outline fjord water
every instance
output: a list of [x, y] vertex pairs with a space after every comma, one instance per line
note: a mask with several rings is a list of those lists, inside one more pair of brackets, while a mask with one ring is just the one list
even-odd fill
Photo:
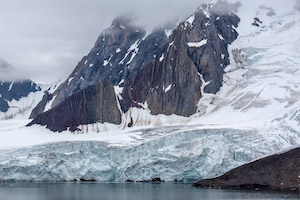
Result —
[[119, 199], [126, 200], [154, 200], [152, 199], [159, 200], [167, 199], [174, 200], [218, 200], [222, 199], [239, 200], [251, 200], [255, 199], [260, 200], [299, 199], [300, 195], [266, 191], [241, 191], [227, 190], [207, 189], [193, 188], [190, 184], [172, 183], [126, 183], [122, 184], [110, 183], [11, 183], [7, 182], [5, 183], [0, 183], [0, 200], [61, 200], [115, 200]]

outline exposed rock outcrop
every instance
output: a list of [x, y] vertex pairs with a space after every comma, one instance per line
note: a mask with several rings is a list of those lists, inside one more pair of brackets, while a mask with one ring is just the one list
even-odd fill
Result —
[[188, 19], [180, 24], [170, 37], [168, 42], [157, 55], [155, 60], [149, 64], [126, 82], [121, 103], [123, 111], [127, 112], [130, 107], [141, 107], [145, 102], [153, 115], [164, 114], [168, 115], [175, 114], [183, 116], [190, 116], [196, 112], [198, 102], [201, 97], [201, 86], [205, 83], [204, 92], [211, 93], [217, 93], [222, 85], [224, 69], [229, 63], [229, 55], [227, 49], [228, 45], [234, 41], [238, 35], [235, 29], [237, 27], [240, 20], [231, 10], [231, 4], [224, 1], [220, 1], [214, 5], [211, 4], [202, 6]]
[[[107, 29], [100, 35], [90, 53], [81, 60], [68, 78], [53, 94], [54, 98], [52, 106], [53, 107], [59, 104], [78, 91], [92, 85], [99, 83], [100, 80], [106, 79], [110, 81], [116, 86], [121, 80], [125, 80], [133, 73], [141, 69], [153, 60], [154, 57], [161, 48], [167, 41], [169, 32], [176, 26], [171, 24], [156, 28], [148, 35], [146, 35], [146, 31], [140, 27], [133, 24], [130, 18], [124, 16], [115, 18], [108, 30]], [[41, 111], [38, 113], [33, 113], [32, 116], [42, 113], [44, 109], [35, 109]]]
[[228, 188], [236, 188], [234, 189], [244, 188], [248, 189], [254, 188], [277, 189], [299, 189], [300, 179], [300, 148], [295, 149], [285, 153], [273, 155], [236, 168], [217, 178], [198, 181], [194, 186], [199, 187], [205, 187]]
[[76, 92], [89, 86], [96, 84], [101, 80], [106, 79], [110, 81], [116, 86], [122, 79], [126, 79], [135, 69], [143, 68], [147, 64], [152, 61], [153, 57], [156, 53], [167, 40], [164, 29], [163, 28], [157, 29], [149, 35], [147, 37], [145, 30], [137, 26], [133, 25], [129, 19], [123, 16], [115, 19], [112, 23], [111, 27], [105, 30], [99, 37], [90, 53], [82, 59], [64, 84], [63, 83], [55, 93], [56, 98], [53, 103], [54, 107]]
[[102, 80], [98, 84], [91, 86], [79, 91], [57, 106], [50, 110], [37, 116], [29, 125], [30, 126], [34, 124], [46, 125], [50, 130], [55, 131], [62, 131], [67, 130], [69, 127], [71, 131], [75, 131], [79, 125], [90, 124], [98, 122], [100, 123], [105, 122], [116, 124], [121, 124], [121, 114], [116, 102], [116, 98], [113, 85], [110, 81]]

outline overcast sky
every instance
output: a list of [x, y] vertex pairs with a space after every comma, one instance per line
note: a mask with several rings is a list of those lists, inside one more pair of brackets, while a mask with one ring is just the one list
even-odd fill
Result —
[[101, 31], [109, 26], [113, 18], [123, 13], [134, 12], [138, 19], [138, 23], [143, 24], [149, 29], [160, 23], [173, 18], [186, 16], [194, 11], [204, 0], [116, 0], [0, 0], [0, 57], [19, 69], [23, 69], [27, 73], [30, 78], [39, 83], [50, 83], [60, 79], [65, 79], [75, 67], [82, 57], [89, 52]]

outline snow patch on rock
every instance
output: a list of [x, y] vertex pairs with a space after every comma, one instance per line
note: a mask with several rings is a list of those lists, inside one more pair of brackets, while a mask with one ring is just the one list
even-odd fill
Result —
[[205, 45], [206, 45], [208, 40], [206, 39], [203, 40], [199, 42], [191, 42], [187, 43], [189, 47], [192, 47], [199, 48]]

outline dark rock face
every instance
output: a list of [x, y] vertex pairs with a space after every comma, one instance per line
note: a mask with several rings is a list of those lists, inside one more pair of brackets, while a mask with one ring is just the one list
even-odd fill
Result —
[[[237, 28], [240, 21], [239, 17], [231, 11], [232, 5], [225, 1], [220, 1], [213, 6], [214, 7], [204, 6], [200, 7], [199, 11], [195, 15], [196, 19], [199, 18], [201, 19], [198, 24], [196, 22], [194, 29], [189, 33], [190, 37], [189, 42], [201, 39], [207, 39], [207, 44], [200, 48], [189, 48], [189, 54], [195, 63], [197, 64], [198, 70], [203, 76], [205, 82], [211, 82], [204, 88], [204, 92], [209, 93], [215, 93], [219, 91], [222, 85], [224, 70], [226, 66], [230, 64], [229, 58], [229, 54], [227, 49], [229, 44], [231, 44], [238, 36], [238, 32], [234, 29]], [[207, 18], [206, 13], [209, 12], [210, 18]], [[204, 31], [199, 33], [199, 30], [203, 30]], [[202, 9], [205, 12], [201, 12]]]
[[254, 21], [252, 24], [253, 26], [260, 27], [260, 26], [263, 22], [258, 18], [256, 17], [255, 16]]
[[123, 17], [117, 17], [112, 23], [111, 27], [105, 30], [99, 37], [89, 54], [81, 60], [66, 82], [62, 84], [58, 90], [54, 93], [55, 99], [52, 106], [57, 105], [76, 92], [89, 86], [99, 83], [100, 80], [106, 79], [110, 81], [116, 86], [122, 79], [126, 79], [132, 72], [141, 68], [153, 60], [153, 57], [164, 44], [166, 43], [167, 39], [164, 28], [159, 28], [154, 31], [150, 35], [146, 36], [146, 31], [138, 26], [132, 25], [130, 19]]
[[11, 82], [0, 82], [0, 111], [2, 112], [6, 112], [9, 108], [7, 102], [14, 100], [18, 100], [24, 97], [28, 96], [29, 93], [39, 91], [40, 89], [35, 83], [29, 80], [23, 80], [25, 81]]
[[222, 176], [213, 179], [203, 180], [198, 182], [193, 185], [199, 187], [236, 188], [259, 188], [280, 189], [284, 189], [299, 188], [300, 180], [300, 147], [282, 154], [276, 154], [253, 162], [239, 167], [230, 171]]
[[197, 104], [201, 96], [201, 87], [204, 81], [209, 83], [204, 88], [204, 92], [211, 93], [217, 93], [222, 85], [224, 69], [229, 63], [229, 55], [227, 49], [228, 45], [237, 38], [238, 34], [235, 30], [240, 20], [231, 10], [231, 4], [221, 1], [213, 6], [207, 5], [200, 7], [197, 12], [186, 21], [180, 24], [170, 37], [168, 42], [157, 55], [155, 60], [149, 64], [126, 82], [121, 103], [123, 111], [126, 112], [131, 107], [140, 107], [141, 103], [147, 102], [148, 107], [153, 115], [164, 114], [168, 115], [175, 114], [183, 116], [190, 116], [197, 111]]
[[[169, 51], [164, 60], [160, 62], [160, 59], [164, 53], [160, 53], [156, 60], [141, 71], [126, 83], [122, 96], [124, 100], [120, 102], [125, 113], [131, 107], [141, 107], [137, 104], [147, 102], [149, 108], [154, 115], [160, 114], [164, 114], [168, 115], [175, 114], [186, 116], [189, 116], [195, 113], [196, 109], [196, 105], [201, 96], [201, 82], [195, 65], [191, 59], [187, 55], [187, 51], [179, 48], [170, 48]], [[178, 39], [173, 45], [180, 47], [184, 42]], [[166, 48], [161, 52], [167, 52]]]
[[49, 129], [53, 131], [57, 131], [61, 132], [70, 128], [71, 131], [75, 131], [79, 125], [90, 124], [98, 122], [100, 123], [105, 122], [116, 124], [121, 124], [121, 116], [120, 111], [117, 105], [116, 98], [114, 91], [114, 87], [112, 83], [106, 80], [102, 80], [98, 84], [91, 86], [79, 91], [57, 106], [50, 110], [37, 116], [28, 126], [35, 124], [46, 125]]
[[0, 98], [0, 110], [1, 112], [5, 112], [9, 109], [9, 105], [8, 105], [7, 101], [2, 98]]

